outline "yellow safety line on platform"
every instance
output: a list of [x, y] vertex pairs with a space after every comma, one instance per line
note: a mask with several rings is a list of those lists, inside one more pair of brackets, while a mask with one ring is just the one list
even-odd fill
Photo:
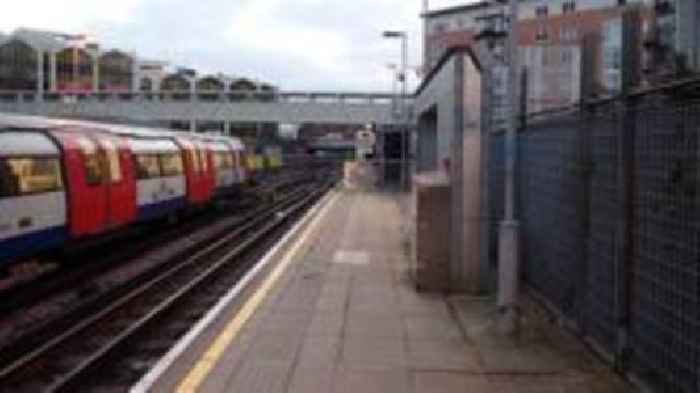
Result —
[[251, 298], [247, 301], [243, 307], [225, 327], [216, 339], [182, 381], [178, 387], [177, 392], [182, 393], [191, 393], [196, 392], [230, 345], [263, 301], [290, 264], [300, 248], [314, 231], [328, 211], [341, 194], [337, 193], [326, 204], [301, 236], [288, 251], [280, 262]]

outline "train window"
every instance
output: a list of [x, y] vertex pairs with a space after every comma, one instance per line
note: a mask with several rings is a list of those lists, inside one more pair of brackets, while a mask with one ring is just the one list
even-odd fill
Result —
[[194, 173], [200, 173], [201, 171], [200, 166], [200, 162], [198, 158], [197, 150], [193, 148], [193, 149], [187, 151], [187, 154], [191, 163], [192, 163], [192, 169]]
[[204, 173], [208, 172], [208, 168], [207, 151], [203, 149], [197, 149], [197, 153], [199, 158], [201, 168], [201, 172]]
[[217, 169], [225, 169], [233, 167], [232, 163], [230, 154], [229, 154], [225, 152], [216, 152], [213, 154], [214, 166]]
[[100, 159], [100, 155], [95, 153], [91, 154], [84, 155], [84, 159], [86, 172], [86, 178], [87, 184], [93, 186], [102, 184], [105, 178], [104, 168]]
[[59, 191], [63, 188], [60, 164], [58, 158], [8, 158], [6, 159], [0, 159], [0, 198]]
[[159, 160], [158, 155], [137, 155], [135, 158], [136, 169], [137, 179], [147, 179], [160, 177], [161, 175]]
[[83, 154], [86, 173], [86, 180], [87, 184], [93, 186], [103, 184], [105, 177], [105, 172], [102, 160], [93, 141], [87, 138], [81, 137], [77, 139], [77, 141]]
[[168, 153], [160, 155], [160, 160], [162, 172], [162, 176], [177, 176], [183, 174], [183, 167], [182, 158], [179, 153]]
[[119, 158], [119, 153], [117, 148], [111, 141], [103, 140], [101, 143], [106, 152], [107, 164], [108, 164], [110, 181], [114, 183], [120, 182], [122, 178], [121, 170], [121, 166]]

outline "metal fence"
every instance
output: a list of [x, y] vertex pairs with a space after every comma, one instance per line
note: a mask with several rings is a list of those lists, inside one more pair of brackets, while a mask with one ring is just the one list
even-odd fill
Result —
[[[580, 110], [554, 114], [531, 122], [518, 136], [518, 186], [517, 211], [521, 220], [523, 277], [527, 284], [554, 306], [588, 340], [611, 359], [620, 371], [630, 372], [658, 392], [696, 393], [700, 391], [700, 171], [700, 103], [651, 95], [588, 106]], [[489, 145], [489, 209], [492, 217], [502, 218], [503, 135], [492, 135]], [[496, 259], [497, 219], [491, 222], [491, 256]]]

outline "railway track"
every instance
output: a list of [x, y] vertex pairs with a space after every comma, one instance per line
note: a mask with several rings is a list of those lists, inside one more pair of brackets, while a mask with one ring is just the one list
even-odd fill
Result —
[[327, 190], [331, 183], [314, 184], [298, 188], [276, 203], [275, 207], [249, 220], [227, 235], [201, 249], [189, 257], [134, 286], [128, 292], [118, 291], [105, 295], [104, 305], [84, 314], [71, 316], [74, 323], [65, 330], [59, 331], [49, 340], [34, 348], [26, 348], [24, 354], [0, 369], [0, 392], [31, 392], [122, 391], [141, 376], [192, 325], [254, 264], [256, 251], [260, 252], [264, 249], [261, 245], [270, 241], [303, 210]]
[[[242, 200], [249, 201], [227, 206], [217, 212], [213, 211], [193, 216], [182, 225], [151, 228], [157, 230], [155, 235], [141, 231], [142, 236], [134, 241], [110, 243], [111, 252], [106, 256], [103, 248], [78, 256], [79, 260], [54, 273], [9, 291], [0, 292], [0, 297], [5, 299], [0, 307], [0, 368], [19, 357], [29, 348], [35, 347], [52, 338], [57, 330], [63, 330], [74, 323], [70, 315], [77, 313], [86, 313], [105, 306], [102, 300], [104, 292], [119, 290], [125, 292], [133, 288], [132, 277], [146, 278], [156, 275], [160, 269], [197, 252], [203, 245], [224, 235], [234, 228], [262, 214], [274, 204], [275, 198], [267, 194], [263, 199], [240, 196]], [[267, 185], [274, 187], [275, 195], [282, 195], [303, 183], [313, 181], [313, 176], [300, 177], [296, 176], [282, 176]]]

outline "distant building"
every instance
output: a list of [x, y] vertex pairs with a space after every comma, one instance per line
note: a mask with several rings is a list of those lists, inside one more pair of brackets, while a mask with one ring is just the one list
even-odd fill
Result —
[[[690, 69], [700, 71], [700, 27], [697, 22], [700, 14], [700, 6], [696, 0], [626, 0], [521, 0], [519, 19], [520, 35], [519, 41], [521, 64], [528, 68], [528, 111], [535, 111], [569, 104], [580, 99], [582, 50], [583, 36], [596, 35], [594, 50], [595, 66], [592, 70], [596, 94], [615, 94], [621, 86], [622, 37], [622, 16], [624, 9], [621, 4], [640, 4], [644, 6], [642, 13], [640, 45], [652, 30], [655, 23], [659, 26], [658, 40], [662, 46], [671, 47], [671, 57], [681, 55]], [[505, 19], [508, 9], [506, 1], [492, 0], [443, 9], [424, 12], [424, 66], [427, 71], [434, 67], [444, 52], [452, 47], [472, 44], [479, 33], [488, 27], [489, 15], [501, 14]], [[646, 54], [642, 59], [645, 65], [649, 60]]]
[[168, 63], [164, 61], [141, 59], [137, 59], [136, 79], [138, 82], [138, 90], [144, 92], [150, 92], [158, 90], [159, 87], [162, 81], [168, 74]]
[[[148, 92], [190, 90], [191, 80], [197, 80], [197, 71], [190, 68], [181, 68], [172, 73], [167, 62], [152, 60], [140, 59], [134, 54], [117, 49], [103, 50], [99, 44], [85, 35], [24, 28], [20, 28], [9, 34], [0, 33], [0, 90], [57, 92], [63, 93], [114, 92], [141, 91]], [[226, 81], [215, 76], [208, 76], [197, 82], [197, 88], [202, 85], [204, 90], [222, 90], [243, 84], [253, 90], [271, 92], [277, 89], [268, 83], [246, 78], [230, 78]], [[267, 99], [263, 93], [262, 99]]]

